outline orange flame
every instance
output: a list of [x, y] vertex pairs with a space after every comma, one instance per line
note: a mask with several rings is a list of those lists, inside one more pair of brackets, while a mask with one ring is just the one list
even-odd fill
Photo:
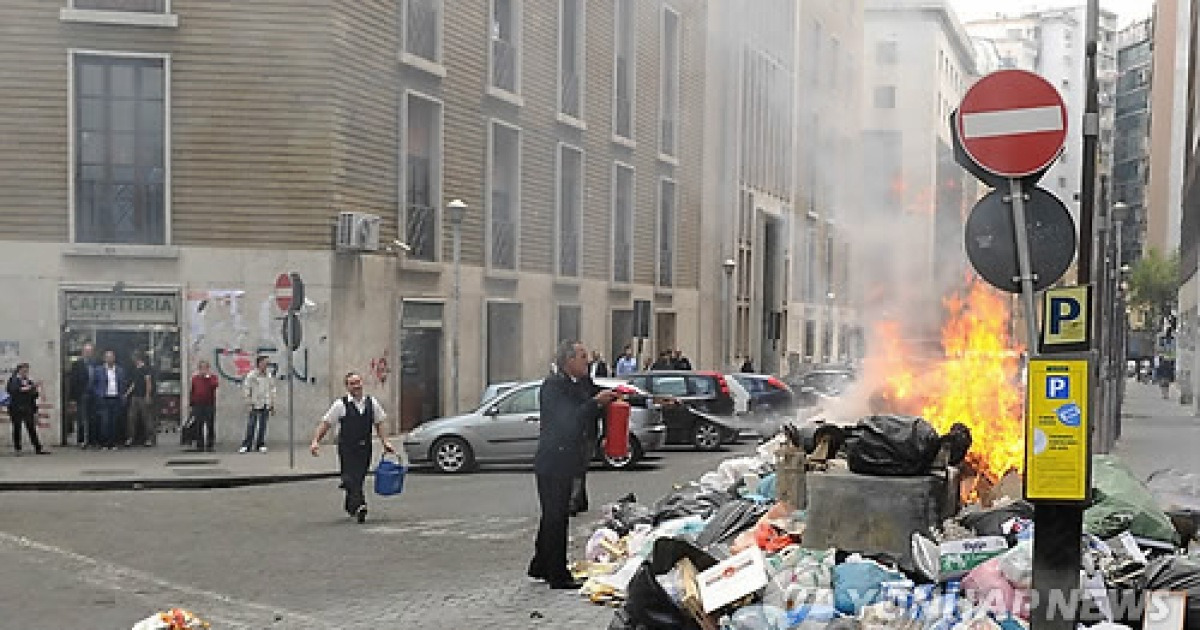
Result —
[[967, 462], [995, 483], [1009, 470], [1022, 471], [1024, 450], [1023, 403], [1023, 384], [1019, 380], [1021, 347], [1010, 337], [1010, 307], [1003, 295], [978, 280], [973, 280], [962, 295], [953, 295], [942, 300], [948, 316], [941, 332], [942, 357], [922, 357], [903, 338], [900, 325], [893, 321], [880, 322], [875, 328], [876, 349], [867, 361], [868, 372], [874, 370], [883, 387], [872, 402], [875, 410], [921, 415], [940, 432], [945, 432], [957, 421], [971, 429], [973, 441]]

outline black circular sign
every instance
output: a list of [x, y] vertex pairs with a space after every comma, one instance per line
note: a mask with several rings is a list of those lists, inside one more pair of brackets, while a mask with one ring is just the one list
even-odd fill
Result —
[[[1008, 191], [995, 190], [982, 198], [971, 211], [965, 227], [965, 243], [968, 259], [983, 279], [1001, 290], [1020, 294], [1019, 270], [1012, 209]], [[1066, 206], [1057, 197], [1041, 188], [1032, 187], [1025, 190], [1026, 198], [1024, 209], [1029, 243], [1031, 267], [1034, 275], [1034, 291], [1046, 289], [1061, 278], [1075, 258], [1077, 240], [1075, 224]]]

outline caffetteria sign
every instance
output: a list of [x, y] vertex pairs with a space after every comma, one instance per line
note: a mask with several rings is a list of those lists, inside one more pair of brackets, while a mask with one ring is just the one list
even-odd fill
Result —
[[174, 293], [123, 293], [101, 292], [65, 292], [64, 297], [64, 319], [69, 322], [111, 322], [157, 324], [176, 324], [178, 316], [178, 295]]

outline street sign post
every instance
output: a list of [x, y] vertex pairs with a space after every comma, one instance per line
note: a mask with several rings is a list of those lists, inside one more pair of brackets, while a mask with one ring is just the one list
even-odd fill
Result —
[[277, 276], [275, 283], [275, 301], [278, 308], [282, 311], [286, 312], [290, 311], [293, 303], [292, 286], [293, 288], [291, 275], [287, 273], [282, 273]]
[[[1020, 271], [1011, 206], [1012, 200], [1010, 195], [998, 190], [983, 197], [971, 211], [965, 225], [965, 248], [969, 261], [983, 279], [1001, 290], [1012, 293], [1021, 293]], [[1029, 240], [1031, 272], [1035, 291], [1047, 289], [1064, 275], [1073, 260], [1077, 240], [1075, 226], [1068, 209], [1056, 196], [1040, 188], [1031, 188], [1026, 192], [1025, 213], [1025, 225]]]
[[1060, 353], [1065, 352], [1085, 352], [1090, 348], [1091, 332], [1090, 318], [1091, 302], [1090, 285], [1050, 289], [1043, 293], [1043, 329], [1041, 340], [1042, 352]]
[[1090, 368], [1087, 358], [1054, 358], [1035, 358], [1029, 363], [1027, 388], [1025, 498], [1032, 501], [1083, 502], [1090, 496], [1089, 459], [1089, 412]]
[[[1065, 210], [1057, 199], [1032, 185], [1060, 154], [1067, 131], [1067, 110], [1056, 88], [1038, 75], [1018, 70], [1000, 70], [979, 80], [966, 94], [951, 119], [957, 160], [985, 183], [997, 189], [988, 197], [999, 196], [999, 203], [1011, 206], [1011, 232], [994, 225], [1001, 213], [985, 209], [998, 203], [996, 198], [983, 201], [973, 210], [967, 232], [967, 249], [973, 265], [984, 279], [1008, 291], [1019, 287], [1028, 331], [1029, 374], [1033, 380], [1040, 340], [1034, 291], [1054, 283], [1069, 265], [1077, 244], [1069, 214], [1065, 224], [1071, 233], [1069, 249], [1062, 243], [1054, 247], [1066, 262], [1053, 265], [1048, 276], [1034, 266], [1050, 254], [1039, 240], [1064, 228], [1041, 223], [1040, 217], [1059, 217]], [[1035, 405], [1035, 386], [1044, 385], [1043, 398], [1062, 394], [1064, 381], [1049, 376], [1047, 367], [1037, 373], [1042, 381], [1029, 380], [1027, 419], [1028, 428], [1026, 493], [1035, 503], [1035, 519], [1033, 579], [1038, 605], [1030, 621], [1034, 630], [1070, 630], [1074, 620], [1053, 617], [1054, 609], [1048, 605], [1051, 593], [1076, 593], [1079, 586], [1081, 508], [1079, 478], [1089, 485], [1088, 435], [1086, 429], [1089, 379], [1088, 362], [1083, 360], [1083, 378], [1074, 378], [1083, 395], [1055, 407], [1048, 401]], [[1080, 368], [1071, 363], [1067, 369], [1067, 386]], [[1007, 245], [1009, 234], [1015, 244], [1015, 276], [1012, 272], [1014, 253]], [[1031, 485], [1030, 467], [1039, 466]], [[1064, 434], [1050, 419], [1071, 430]], [[1054, 458], [1067, 449], [1073, 456]], [[1086, 243], [1092, 236], [1088, 232], [1082, 236]], [[1036, 429], [1042, 429], [1043, 440], [1039, 439]], [[1054, 201], [1033, 201], [1047, 197]]]
[[298, 349], [302, 339], [302, 327], [297, 314], [304, 304], [304, 283], [298, 272], [279, 273], [275, 282], [275, 300], [278, 307], [284, 314], [281, 332], [282, 340], [286, 348], [286, 373], [288, 405], [289, 468], [295, 468], [295, 431], [294, 408], [294, 351]]

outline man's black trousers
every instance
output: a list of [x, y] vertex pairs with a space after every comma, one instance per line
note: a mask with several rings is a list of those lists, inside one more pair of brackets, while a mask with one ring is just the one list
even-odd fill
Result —
[[567, 567], [568, 523], [573, 477], [568, 474], [537, 474], [536, 478], [541, 514], [535, 546], [535, 552], [528, 571], [529, 575], [543, 578], [552, 583], [569, 581], [573, 578]]
[[341, 480], [345, 493], [345, 509], [348, 514], [354, 515], [358, 508], [366, 504], [363, 490], [364, 480], [369, 467], [371, 456], [371, 448], [369, 443], [338, 443], [338, 452], [341, 474]]
[[31, 443], [37, 452], [41, 452], [43, 448], [37, 433], [37, 422], [36, 411], [30, 410], [10, 410], [12, 428], [12, 434], [14, 449], [18, 452], [22, 450], [22, 442], [21, 438], [23, 429], [27, 431]]

